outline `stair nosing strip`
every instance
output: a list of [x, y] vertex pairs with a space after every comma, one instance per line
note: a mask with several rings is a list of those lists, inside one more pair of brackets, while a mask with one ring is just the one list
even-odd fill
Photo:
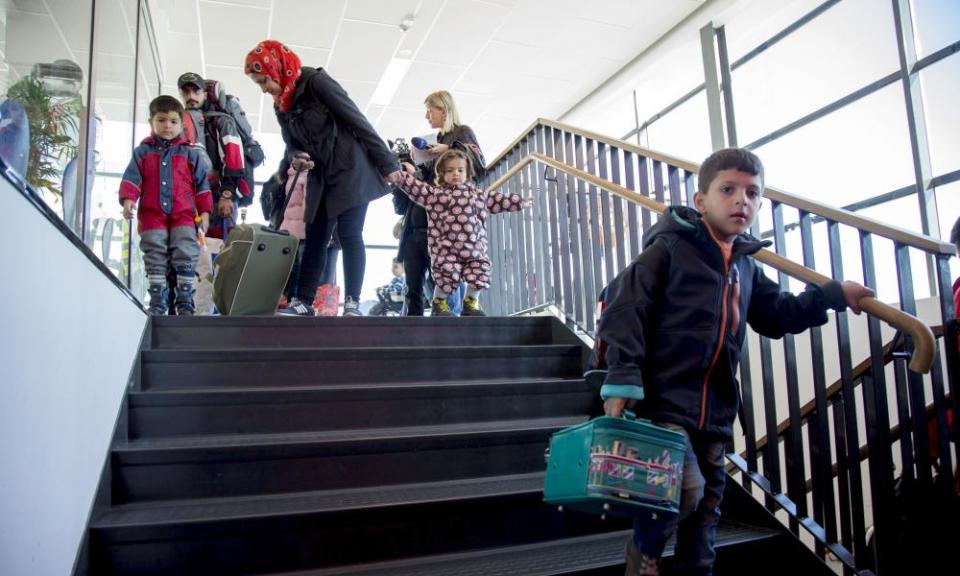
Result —
[[[231, 449], [251, 449], [267, 447], [320, 444], [342, 444], [389, 440], [407, 440], [421, 437], [442, 438], [511, 434], [543, 431], [570, 426], [586, 421], [588, 416], [577, 416], [498, 421], [488, 421], [426, 426], [409, 426], [374, 428], [257, 434], [225, 434], [195, 435], [180, 437], [165, 437], [158, 439], [138, 439], [114, 445], [111, 451], [122, 454], [133, 454], [149, 452]], [[188, 445], [188, 441], [196, 441], [205, 437], [211, 442]], [[237, 444], [229, 440], [248, 440]], [[508, 423], [513, 424], [508, 426], [494, 426]], [[346, 432], [352, 434], [337, 437]]]
[[[170, 525], [215, 523], [225, 521], [239, 521], [343, 512], [353, 510], [376, 509], [491, 498], [505, 497], [542, 492], [544, 471], [521, 474], [406, 484], [370, 486], [355, 488], [309, 492], [226, 497], [219, 498], [180, 499], [173, 501], [153, 501], [121, 505], [109, 510], [89, 526], [94, 529], [116, 529], [136, 527], [156, 527]], [[437, 492], [451, 486], [461, 488], [462, 492], [451, 495], [412, 499], [386, 498], [379, 502], [306, 507], [293, 511], [280, 511], [226, 514], [222, 512], [213, 516], [145, 521], [110, 522], [111, 511], [120, 514], [142, 514], [156, 511], [184, 509], [201, 506], [235, 507], [244, 503], [292, 503], [323, 495], [380, 494], [395, 494], [419, 489]], [[502, 484], [511, 482], [521, 485], [512, 488], [477, 492], [477, 486]]]

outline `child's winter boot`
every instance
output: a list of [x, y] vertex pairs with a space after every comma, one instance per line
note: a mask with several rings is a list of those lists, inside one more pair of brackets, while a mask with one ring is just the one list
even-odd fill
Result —
[[169, 290], [165, 283], [150, 284], [148, 291], [149, 296], [148, 313], [153, 316], [162, 316], [167, 314], [168, 308], [168, 296]]
[[466, 296], [463, 300], [463, 309], [460, 316], [486, 316], [485, 312], [481, 308], [477, 297]]
[[195, 314], [194, 294], [195, 290], [194, 283], [194, 275], [192, 270], [178, 270], [177, 277], [176, 295], [175, 304], [177, 315], [184, 316], [191, 316]]

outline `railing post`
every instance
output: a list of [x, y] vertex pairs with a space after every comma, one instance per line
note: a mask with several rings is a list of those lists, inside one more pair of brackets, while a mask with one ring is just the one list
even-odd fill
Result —
[[[637, 181], [635, 181], [634, 162], [636, 154], [624, 150], [625, 187], [645, 195], [648, 193], [646, 171], [646, 158], [638, 158], [637, 171]], [[630, 249], [628, 262], [636, 258], [640, 252], [640, 244], [639, 237], [640, 233], [638, 217], [638, 209], [642, 211], [643, 232], [649, 227], [649, 215], [647, 210], [641, 209], [635, 204], [631, 202], [627, 206], [628, 230], [628, 237]]]
[[[823, 346], [823, 335], [820, 327], [812, 327], [810, 331], [812, 376], [815, 399], [815, 415], [812, 422], [808, 422], [808, 427], [812, 434], [810, 445], [811, 459], [811, 469], [813, 480], [813, 500], [815, 520], [825, 528], [828, 540], [835, 542], [837, 537], [832, 470], [833, 457], [830, 444], [829, 425]], [[807, 268], [815, 269], [815, 253], [810, 213], [800, 211], [800, 230], [804, 264]]]
[[[617, 262], [614, 277], [627, 267], [627, 241], [629, 237], [624, 220], [623, 207], [625, 200], [618, 196], [613, 199], [613, 229], [617, 231], [613, 241], [617, 243]], [[630, 161], [629, 152], [614, 147], [610, 152], [610, 170], [615, 184], [620, 184], [620, 172], [621, 158], [626, 158], [626, 162]], [[624, 188], [630, 188], [629, 184], [624, 184]]]
[[[858, 566], [862, 566], [867, 552], [865, 539], [866, 535], [863, 485], [859, 455], [859, 434], [857, 426], [858, 414], [853, 376], [852, 355], [847, 312], [837, 312], [836, 317], [838, 356], [840, 368], [843, 404], [841, 425], [835, 425], [838, 449], [844, 451], [838, 454], [838, 463], [842, 462], [846, 472], [840, 486], [841, 516], [848, 515], [851, 524], [844, 523], [844, 532], [851, 535], [853, 543], [845, 542], [846, 547], [852, 549], [858, 561]], [[827, 221], [828, 230], [832, 277], [839, 281], [844, 280], [842, 253], [839, 223], [832, 221]], [[841, 415], [836, 414], [837, 407], [835, 406], [835, 423]]]
[[[568, 180], [567, 195], [568, 211], [567, 215], [570, 237], [570, 250], [572, 266], [572, 272], [571, 281], [572, 291], [570, 295], [573, 307], [573, 318], [578, 326], [584, 326], [584, 316], [585, 312], [583, 287], [584, 277], [582, 271], [581, 258], [582, 244], [579, 225], [580, 215], [578, 208], [578, 200], [581, 196], [580, 193], [581, 183], [571, 176], [563, 175]], [[564, 133], [566, 163], [570, 165], [577, 165], [578, 158], [581, 147], [582, 136]]]
[[[488, 298], [489, 312], [496, 316], [504, 316], [508, 314], [504, 305], [504, 252], [505, 248], [501, 239], [502, 234], [498, 220], [488, 218], [487, 227], [489, 254], [492, 266], [491, 275], [491, 285]], [[507, 160], [505, 159], [494, 167], [493, 174], [488, 177], [488, 182], [493, 182], [505, 173]]]
[[[535, 300], [537, 305], [549, 303], [552, 295], [553, 285], [548, 264], [552, 247], [550, 243], [549, 224], [550, 212], [547, 200], [549, 196], [539, 165], [535, 161], [530, 168], [530, 175], [532, 184], [534, 229], [539, 231], [539, 237], [535, 243], [537, 266], [537, 280], [536, 284], [537, 296]], [[544, 146], [544, 136], [546, 131], [543, 126], [536, 126], [534, 133], [533, 151], [542, 154], [546, 154]]]
[[[553, 193], [550, 193], [546, 172], [543, 176], [546, 190], [545, 195], [549, 203], [548, 223], [550, 228], [550, 249], [549, 253], [552, 271], [553, 300], [558, 309], [565, 310], [564, 281], [561, 265], [565, 255], [560, 235], [561, 213], [558, 206], [560, 197], [559, 178], [555, 177], [553, 181]], [[554, 128], [544, 128], [544, 145], [545, 155], [552, 158], [556, 157]]]
[[[929, 439], [927, 433], [926, 403], [923, 376], [907, 370], [907, 377], [909, 388], [909, 397], [910, 419], [900, 422], [901, 428], [908, 428], [913, 438], [914, 460], [916, 464], [916, 478], [924, 485], [929, 485], [932, 481], [932, 474]], [[914, 280], [911, 269], [910, 250], [908, 246], [897, 243], [895, 247], [901, 310], [913, 315], [918, 314], [914, 293]], [[909, 338], [905, 344], [906, 353], [911, 354], [914, 349], [914, 343]], [[903, 467], [906, 469], [906, 460]]]
[[[870, 348], [871, 369], [869, 377], [864, 377], [863, 384], [865, 424], [869, 461], [871, 498], [874, 527], [873, 533], [877, 572], [878, 576], [887, 576], [896, 556], [903, 552], [894, 546], [895, 515], [893, 508], [894, 496], [893, 479], [894, 469], [891, 454], [890, 429], [881, 325], [878, 318], [872, 316], [867, 319]], [[871, 233], [860, 231], [862, 263], [866, 286], [876, 286], [875, 263]]]
[[[603, 251], [604, 277], [600, 278], [598, 273], [597, 291], [598, 297], [602, 289], [612, 281], [618, 271], [614, 257], [614, 243], [619, 247], [622, 243], [617, 234], [618, 229], [613, 220], [613, 213], [611, 209], [611, 194], [605, 189], [600, 189], [600, 196], [601, 208], [600, 213], [602, 226], [600, 231], [601, 235], [600, 239]], [[599, 169], [599, 177], [619, 184], [619, 166], [616, 160], [618, 149], [613, 147], [608, 148], [605, 143], [597, 142], [597, 153]], [[608, 173], [608, 156], [613, 168], [613, 174]]]
[[[558, 209], [557, 224], [560, 236], [560, 248], [555, 257], [561, 260], [563, 297], [562, 299], [564, 312], [568, 318], [574, 318], [575, 302], [573, 288], [573, 280], [571, 276], [571, 263], [572, 253], [570, 237], [570, 229], [571, 211], [569, 204], [568, 184], [569, 179], [566, 174], [556, 173], [557, 187]], [[563, 162], [566, 155], [567, 143], [571, 137], [560, 130], [555, 130], [555, 158]]]
[[[602, 236], [604, 228], [609, 229], [608, 217], [609, 211], [604, 212], [605, 205], [601, 201], [600, 192], [596, 186], [591, 184], [588, 188], [589, 192], [588, 202], [589, 210], [589, 225], [592, 248], [591, 254], [593, 283], [591, 289], [593, 296], [588, 302], [587, 315], [594, 322], [594, 310], [600, 293], [604, 286], [604, 251], [609, 245]], [[602, 143], [587, 140], [587, 172], [596, 176], [601, 169], [605, 178], [606, 173], [605, 158], [605, 147]], [[603, 194], [608, 196], [608, 192], [604, 190]]]
[[[787, 491], [789, 498], [796, 504], [798, 516], [807, 516], [807, 506], [805, 472], [805, 460], [803, 455], [802, 420], [800, 416], [799, 383], [795, 343], [793, 334], [785, 334], [782, 340], [786, 380], [789, 427], [785, 443], [785, 462], [787, 477]], [[773, 224], [776, 252], [782, 256], [786, 256], [786, 245], [782, 204], [772, 201]], [[781, 289], [786, 291], [789, 286], [789, 277], [781, 271], [778, 275]], [[800, 530], [796, 519], [791, 517], [790, 522], [791, 529], [796, 533]]]

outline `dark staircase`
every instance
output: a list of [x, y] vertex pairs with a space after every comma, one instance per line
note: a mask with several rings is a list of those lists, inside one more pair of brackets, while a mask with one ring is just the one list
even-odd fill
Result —
[[[622, 550], [630, 524], [626, 521], [562, 512], [541, 503], [545, 447], [552, 432], [586, 420], [598, 407], [597, 394], [580, 378], [587, 348], [554, 318], [170, 318], [153, 318], [150, 336], [140, 358], [138, 380], [130, 391], [104, 475], [78, 574], [496, 575], [623, 574]], [[769, 574], [770, 565], [757, 561], [767, 556], [781, 563], [789, 553], [791, 570], [815, 575], [823, 567], [750, 496], [730, 481], [719, 539], [718, 575], [725, 565], [738, 574]]]

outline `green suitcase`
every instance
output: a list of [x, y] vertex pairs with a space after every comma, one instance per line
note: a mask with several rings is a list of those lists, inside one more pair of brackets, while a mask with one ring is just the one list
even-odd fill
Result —
[[598, 417], [586, 423], [561, 430], [552, 436], [547, 455], [547, 468], [544, 490], [544, 502], [590, 513], [635, 516], [645, 512], [675, 514], [679, 511], [685, 443], [682, 433], [647, 421], [624, 418]]
[[299, 240], [288, 233], [257, 224], [242, 224], [235, 227], [228, 235], [225, 246], [214, 262], [215, 269], [214, 282], [214, 302], [221, 315], [275, 315], [280, 297], [293, 266]]

